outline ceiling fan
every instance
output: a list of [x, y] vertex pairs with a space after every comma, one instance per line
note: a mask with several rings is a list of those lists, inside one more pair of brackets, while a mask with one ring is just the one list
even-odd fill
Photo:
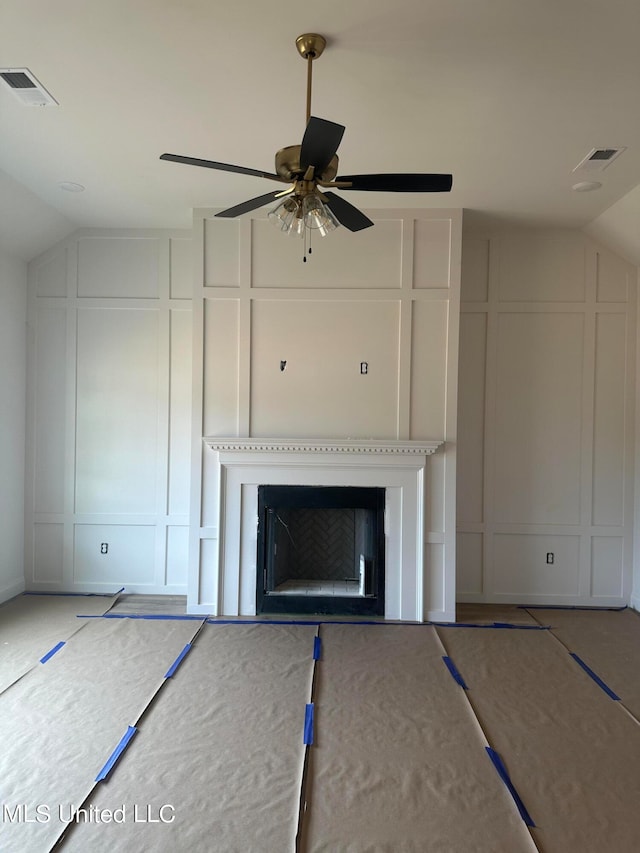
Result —
[[159, 159], [207, 168], [260, 177], [291, 185], [286, 189], [272, 191], [217, 213], [218, 217], [233, 218], [275, 201], [280, 202], [268, 216], [283, 232], [306, 237], [308, 229], [324, 236], [341, 224], [353, 233], [374, 224], [367, 216], [340, 195], [326, 190], [333, 188], [342, 191], [425, 192], [446, 192], [452, 189], [452, 174], [410, 174], [402, 173], [382, 174], [338, 175], [338, 157], [336, 153], [345, 130], [345, 126], [311, 115], [312, 64], [324, 51], [326, 40], [321, 34], [308, 33], [297, 37], [296, 44], [298, 52], [307, 62], [307, 82], [306, 127], [301, 144], [281, 148], [275, 155], [275, 173], [181, 155], [165, 153]]

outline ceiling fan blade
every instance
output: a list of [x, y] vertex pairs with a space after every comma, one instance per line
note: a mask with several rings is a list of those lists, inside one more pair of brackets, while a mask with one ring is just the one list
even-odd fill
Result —
[[452, 174], [365, 174], [367, 175], [340, 176], [335, 179], [336, 182], [352, 182], [352, 187], [342, 187], [339, 189], [348, 190], [394, 192], [447, 192], [451, 190], [453, 181]]
[[173, 162], [219, 170], [248, 175], [271, 179], [283, 182], [283, 178], [276, 174], [239, 166], [207, 160], [167, 153], [160, 155], [160, 159]]
[[374, 225], [374, 223], [363, 213], [350, 203], [334, 193], [327, 192], [322, 194], [326, 199], [326, 203], [342, 225], [352, 232], [358, 231]]
[[271, 202], [282, 196], [282, 191], [276, 190], [264, 195], [254, 198], [215, 214], [216, 217], [233, 218], [248, 212], [254, 210]]
[[318, 177], [330, 163], [337, 151], [345, 131], [345, 127], [327, 120], [311, 116], [309, 120], [303, 137], [300, 154], [300, 168], [305, 171], [309, 166], [315, 167], [315, 173]]

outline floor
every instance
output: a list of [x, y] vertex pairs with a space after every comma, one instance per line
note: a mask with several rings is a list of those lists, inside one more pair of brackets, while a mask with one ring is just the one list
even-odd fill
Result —
[[185, 615], [185, 599], [145, 596], [24, 596], [0, 606], [0, 850], [4, 852], [113, 850], [278, 853], [287, 851], [341, 853], [480, 853], [637, 851], [640, 829], [640, 617], [633, 610], [598, 611], [482, 606], [461, 606], [458, 625], [362, 623], [357, 620], [219, 620]]

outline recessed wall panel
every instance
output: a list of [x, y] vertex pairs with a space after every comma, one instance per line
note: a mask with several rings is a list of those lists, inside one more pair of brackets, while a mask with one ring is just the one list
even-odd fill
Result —
[[193, 291], [193, 241], [188, 238], [171, 238], [170, 243], [170, 297], [174, 299], [191, 299]]
[[200, 543], [199, 584], [199, 595], [198, 604], [211, 606], [211, 613], [217, 613], [218, 603], [218, 570], [219, 562], [218, 553], [219, 543], [217, 539], [203, 539]]
[[217, 460], [217, 454], [206, 445], [203, 447], [202, 468], [202, 473], [201, 527], [217, 528], [219, 515], [220, 472]]
[[238, 287], [240, 283], [240, 235], [241, 221], [233, 219], [204, 220], [204, 287]]
[[458, 533], [457, 538], [456, 563], [456, 588], [458, 593], [465, 594], [481, 594], [483, 590], [483, 533]]
[[188, 514], [190, 481], [192, 386], [192, 314], [190, 310], [171, 310], [170, 315], [170, 384], [169, 407], [169, 455], [168, 512], [173, 515]]
[[165, 582], [167, 586], [186, 586], [189, 554], [189, 528], [185, 526], [168, 526], [167, 531], [166, 556], [166, 573]]
[[254, 301], [252, 319], [251, 377], [251, 435], [266, 437], [367, 438], [378, 439], [397, 437], [399, 303], [394, 301], [279, 301]]
[[41, 263], [36, 270], [36, 295], [40, 297], [65, 297], [67, 293], [68, 255], [68, 251], [65, 247], [57, 251], [54, 255]]
[[444, 533], [445, 527], [445, 508], [441, 497], [445, 488], [446, 478], [446, 458], [442, 448], [427, 457], [426, 476], [425, 528], [425, 532], [433, 532]]
[[35, 523], [33, 527], [34, 545], [33, 553], [34, 558], [32, 577], [34, 582], [56, 584], [63, 582], [63, 546], [64, 524]]
[[498, 273], [498, 296], [501, 301], [550, 302], [582, 302], [585, 298], [585, 241], [578, 233], [566, 231], [550, 234], [501, 236], [498, 245], [497, 269]]
[[66, 349], [67, 345], [67, 316], [66, 307], [54, 308], [38, 303], [36, 309], [35, 383], [35, 430], [34, 511], [42, 513], [60, 513], [64, 511], [67, 371]]
[[397, 288], [401, 286], [402, 264], [402, 220], [375, 220], [375, 226], [355, 233], [341, 227], [326, 237], [311, 237], [312, 254], [307, 256], [307, 263], [303, 262], [304, 246], [303, 239], [288, 237], [280, 232], [267, 220], [253, 220], [252, 225], [252, 287], [293, 288]]
[[414, 440], [443, 438], [445, 433], [445, 392], [446, 388], [448, 303], [444, 301], [416, 301], [413, 306], [412, 327], [410, 437]]
[[495, 425], [493, 441], [495, 521], [505, 523], [579, 524], [580, 519], [583, 347], [584, 315], [569, 313], [503, 313], [498, 315]]
[[622, 525], [624, 520], [625, 434], [625, 402], [626, 318], [624, 314], [598, 313], [596, 317], [596, 347], [594, 417], [593, 494], [593, 525]]
[[239, 320], [240, 302], [234, 299], [204, 299], [204, 351], [203, 355], [204, 375], [203, 424], [204, 435], [213, 436], [231, 436], [237, 434], [238, 424], [239, 362]]
[[451, 219], [429, 219], [425, 220], [417, 219], [414, 224], [414, 251], [413, 284], [415, 289], [434, 288], [448, 288], [450, 280], [451, 236]]
[[591, 595], [595, 597], [623, 597], [623, 565], [624, 541], [622, 537], [593, 537], [591, 553]]
[[597, 262], [597, 302], [602, 303], [610, 302], [621, 303], [628, 301], [629, 283], [635, 269], [612, 253], [601, 248], [596, 254]]
[[103, 237], [98, 238], [86, 237], [78, 240], [78, 296], [90, 297], [157, 298], [159, 291], [159, 262], [160, 240], [156, 238], [128, 237], [116, 238]]
[[108, 309], [83, 309], [78, 310], [77, 361], [76, 497], [76, 511], [80, 513], [154, 513], [156, 509], [156, 480], [159, 395], [158, 364], [158, 312], [151, 310]]
[[462, 246], [461, 291], [461, 298], [463, 302], [486, 302], [488, 298], [489, 261], [490, 243], [488, 239], [479, 238], [463, 235]]
[[428, 543], [425, 547], [425, 576], [423, 605], [425, 609], [425, 616], [427, 610], [436, 611], [445, 611], [444, 593], [445, 587], [444, 573], [445, 569], [444, 556], [444, 546], [440, 543]]
[[472, 313], [460, 315], [460, 336], [458, 394], [457, 484], [457, 513], [458, 523], [481, 523], [483, 519], [485, 392], [487, 325], [487, 315], [483, 313]]
[[[492, 593], [515, 596], [577, 596], [579, 589], [579, 567], [580, 537], [568, 535], [496, 534], [493, 538], [494, 560]], [[553, 554], [553, 564], [547, 563], [547, 554]]]
[[118, 525], [76, 524], [74, 530], [74, 582], [79, 583], [92, 583], [121, 585], [146, 584], [153, 585], [155, 570], [155, 526], [147, 525]]

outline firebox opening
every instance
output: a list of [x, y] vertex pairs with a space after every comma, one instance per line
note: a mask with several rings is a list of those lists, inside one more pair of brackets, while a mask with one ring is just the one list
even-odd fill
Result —
[[256, 613], [312, 613], [384, 615], [384, 514], [385, 492], [383, 488], [293, 486], [265, 486], [258, 486], [258, 537]]

